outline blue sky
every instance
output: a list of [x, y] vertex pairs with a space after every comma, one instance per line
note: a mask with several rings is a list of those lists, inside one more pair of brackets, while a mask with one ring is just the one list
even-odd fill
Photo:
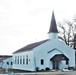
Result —
[[69, 20], [73, 19], [73, 18], [76, 14], [76, 3], [75, 5], [76, 1], [74, 0], [0, 0], [0, 54], [3, 55], [11, 55], [12, 53], [13, 52], [24, 46], [28, 45], [27, 44], [42, 40], [46, 39], [48, 38], [48, 34], [46, 33], [48, 33], [51, 19], [51, 15], [53, 9], [54, 10], [56, 21], [59, 22], [63, 21], [65, 19], [69, 19]]

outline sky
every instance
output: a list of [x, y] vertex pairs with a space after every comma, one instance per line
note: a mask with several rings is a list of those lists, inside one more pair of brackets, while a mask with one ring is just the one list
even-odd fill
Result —
[[0, 0], [0, 55], [12, 55], [13, 52], [31, 43], [32, 43], [46, 39], [48, 39], [48, 33], [50, 25], [52, 10], [54, 10], [56, 21], [56, 22], [60, 22], [64, 20], [65, 19], [69, 19], [71, 20], [76, 14], [76, 1], [74, 0]]

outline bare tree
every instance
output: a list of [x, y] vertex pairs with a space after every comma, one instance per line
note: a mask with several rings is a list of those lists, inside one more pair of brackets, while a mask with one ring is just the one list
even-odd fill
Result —
[[61, 23], [58, 23], [59, 29], [59, 39], [60, 39], [64, 42], [69, 46], [74, 47], [72, 48], [76, 49], [76, 19], [75, 17], [72, 21], [66, 20]]

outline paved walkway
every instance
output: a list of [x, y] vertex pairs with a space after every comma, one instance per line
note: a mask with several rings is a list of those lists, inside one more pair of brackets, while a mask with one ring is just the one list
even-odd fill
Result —
[[61, 71], [57, 72], [40, 72], [28, 73], [13, 73], [9, 75], [76, 75], [76, 71], [64, 72], [59, 72]]
[[[76, 71], [72, 71], [64, 72], [58, 71], [56, 72], [38, 72], [28, 73], [30, 72], [26, 73], [10, 73], [7, 75], [76, 75]], [[6, 75], [8, 74], [3, 74]]]

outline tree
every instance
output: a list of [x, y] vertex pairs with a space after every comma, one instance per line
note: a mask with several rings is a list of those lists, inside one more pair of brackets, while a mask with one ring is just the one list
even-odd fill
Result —
[[69, 46], [74, 47], [72, 48], [76, 49], [76, 19], [75, 17], [72, 21], [66, 20], [61, 23], [58, 23], [59, 31], [59, 39], [60, 39], [64, 42]]
[[76, 33], [74, 36], [73, 45], [74, 47], [72, 48], [76, 49]]

